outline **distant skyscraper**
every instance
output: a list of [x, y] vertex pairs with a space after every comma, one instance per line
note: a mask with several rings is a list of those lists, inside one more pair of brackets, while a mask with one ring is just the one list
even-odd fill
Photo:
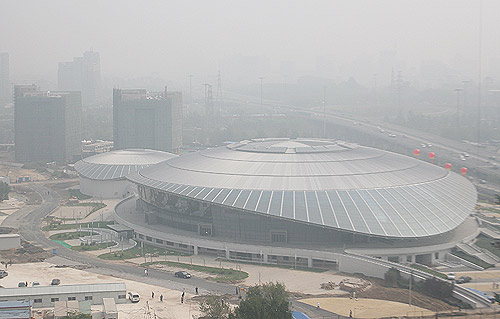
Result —
[[15, 85], [14, 90], [15, 120], [15, 157], [17, 162], [53, 162], [64, 163], [71, 162], [74, 156], [81, 154], [81, 113], [82, 109], [80, 92], [57, 92], [39, 91], [36, 85]]
[[8, 53], [0, 53], [0, 106], [4, 106], [2, 105], [9, 103], [11, 100], [11, 93], [9, 79], [9, 57]]
[[83, 57], [74, 57], [73, 62], [65, 62], [59, 63], [58, 76], [58, 88], [62, 91], [80, 91], [82, 95], [82, 104], [86, 106], [91, 105], [95, 105], [98, 101], [100, 96], [101, 82], [100, 59], [98, 52], [88, 51], [83, 54]]
[[164, 92], [148, 92], [144, 89], [113, 89], [113, 123], [114, 149], [141, 148], [158, 150], [176, 153], [180, 153], [182, 145], [182, 94], [179, 92], [167, 92], [166, 87]]

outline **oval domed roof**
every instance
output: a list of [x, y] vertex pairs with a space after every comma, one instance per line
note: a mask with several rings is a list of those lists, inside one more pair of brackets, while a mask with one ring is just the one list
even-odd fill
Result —
[[466, 179], [435, 165], [410, 157], [390, 152], [335, 140], [313, 139], [255, 139], [184, 155], [144, 169], [128, 178], [134, 182], [196, 199], [269, 215], [348, 230], [382, 236], [409, 237], [431, 236], [448, 231], [461, 224], [474, 208], [477, 196], [474, 186]]
[[147, 149], [124, 149], [99, 154], [85, 158], [74, 164], [75, 169], [80, 175], [90, 179], [101, 180], [106, 180], [119, 179], [136, 172], [140, 169], [150, 166], [175, 157], [177, 156], [170, 153]]

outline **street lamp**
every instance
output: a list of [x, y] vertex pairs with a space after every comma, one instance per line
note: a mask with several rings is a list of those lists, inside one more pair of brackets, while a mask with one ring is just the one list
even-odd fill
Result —
[[460, 92], [464, 90], [462, 89], [458, 88], [453, 90], [456, 92], [457, 100], [457, 106], [456, 104], [457, 110], [457, 128], [458, 128], [460, 123], [459, 120], [459, 113], [460, 97]]
[[261, 112], [263, 112], [263, 81], [264, 77], [260, 76], [262, 77], [259, 77], [260, 81], [260, 104]]

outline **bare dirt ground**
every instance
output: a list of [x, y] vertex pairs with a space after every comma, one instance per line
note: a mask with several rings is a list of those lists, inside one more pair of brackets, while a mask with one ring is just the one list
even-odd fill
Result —
[[14, 264], [26, 263], [37, 262], [43, 261], [52, 255], [41, 248], [37, 246], [31, 244], [21, 239], [21, 247], [16, 249], [4, 250], [0, 250], [0, 262], [4, 264], [7, 262]]
[[[392, 301], [406, 304], [408, 307], [409, 297], [409, 291], [405, 289], [382, 287], [379, 280], [372, 280], [372, 286], [368, 289], [357, 294], [359, 298], [375, 299], [380, 300]], [[455, 310], [458, 308], [448, 304], [443, 301], [416, 292], [412, 292], [412, 305], [434, 311], [448, 311]]]
[[[157, 313], [158, 318], [187, 319], [192, 319], [194, 315], [200, 315], [198, 303], [199, 298], [193, 299], [194, 295], [186, 292], [186, 297], [183, 304], [180, 303], [180, 292], [161, 287], [133, 281], [93, 273], [68, 267], [64, 268], [55, 267], [55, 265], [48, 262], [41, 262], [39, 263], [15, 264], [6, 269], [10, 275], [0, 280], [0, 284], [5, 287], [17, 287], [18, 282], [27, 281], [31, 285], [32, 281], [37, 281], [42, 285], [49, 285], [52, 279], [57, 278], [61, 280], [61, 285], [75, 284], [123, 282], [127, 285], [127, 291], [133, 290], [138, 292], [141, 297], [141, 302], [134, 304], [128, 302], [124, 304], [117, 304], [117, 308], [119, 312], [119, 318], [124, 319], [131, 319], [142, 318], [147, 307], [146, 301], [153, 313]], [[101, 310], [103, 306], [92, 306], [92, 310]], [[159, 295], [163, 295], [163, 302], [159, 301]], [[155, 292], [155, 298], [151, 298], [151, 292]]]
[[[333, 295], [346, 294], [346, 292], [337, 288], [330, 290], [321, 289], [321, 284], [331, 281], [335, 282], [339, 282], [344, 279], [348, 279], [353, 282], [360, 281], [360, 279], [343, 274], [339, 274], [335, 271], [317, 272], [306, 271], [283, 268], [261, 266], [259, 265], [246, 264], [224, 261], [220, 261], [213, 257], [199, 256], [166, 256], [152, 257], [153, 261], [162, 261], [164, 260], [204, 266], [221, 267], [228, 269], [232, 268], [246, 272], [250, 275], [239, 284], [248, 287], [264, 282], [280, 282], [284, 283], [288, 291], [295, 293], [316, 295], [321, 294]], [[144, 257], [129, 259], [128, 262], [139, 264], [144, 263]], [[211, 276], [205, 273], [193, 273], [194, 275], [204, 278]], [[167, 267], [159, 265], [155, 267]], [[152, 259], [148, 258], [148, 262]]]
[[26, 205], [26, 198], [23, 196], [12, 192], [10, 193], [9, 194], [9, 199], [4, 201], [0, 202], [0, 225], [6, 217], [13, 213], [22, 208]]
[[12, 185], [18, 185], [14, 183], [20, 178], [29, 177], [33, 181], [42, 181], [50, 179], [47, 175], [39, 173], [35, 170], [31, 169], [27, 169], [4, 165], [0, 165], [0, 176], [6, 176], [10, 177]]
[[413, 316], [431, 315], [435, 313], [427, 309], [414, 306], [409, 307], [408, 304], [391, 301], [384, 301], [377, 299], [358, 298], [358, 300], [349, 298], [312, 298], [300, 300], [300, 301], [316, 307], [319, 301], [320, 307], [331, 312], [348, 317], [352, 311], [352, 317], [357, 318], [377, 318], [390, 317]]

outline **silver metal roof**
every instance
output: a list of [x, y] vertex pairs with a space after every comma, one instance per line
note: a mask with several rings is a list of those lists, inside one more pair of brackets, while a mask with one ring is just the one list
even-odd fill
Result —
[[268, 215], [357, 232], [388, 237], [422, 237], [435, 235], [449, 231], [461, 224], [474, 208], [477, 198], [477, 193], [473, 185], [464, 177], [429, 163], [410, 157], [381, 150], [338, 141], [311, 139], [262, 139], [242, 142], [186, 155], [146, 168], [128, 178], [134, 182], [187, 197]]
[[82, 293], [116, 292], [126, 291], [126, 283], [103, 283], [101, 284], [86, 284], [47, 286], [24, 287], [12, 288], [4, 288], [0, 289], [0, 298], [4, 297], [23, 296], [31, 296], [33, 297], [43, 295], [61, 294]]
[[77, 162], [74, 166], [76, 171], [82, 176], [90, 179], [99, 180], [106, 180], [119, 179], [134, 173], [140, 169], [153, 165], [177, 156], [174, 154], [160, 151], [145, 149], [126, 149], [108, 152], [88, 157]]

